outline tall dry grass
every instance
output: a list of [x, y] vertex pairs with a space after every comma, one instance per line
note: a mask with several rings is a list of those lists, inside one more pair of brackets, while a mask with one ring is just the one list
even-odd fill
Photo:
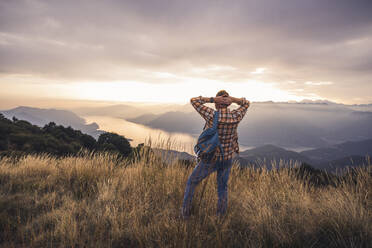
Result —
[[27, 156], [16, 162], [5, 158], [0, 161], [0, 243], [2, 247], [260, 247], [369, 247], [372, 243], [372, 185], [371, 166], [356, 170], [352, 179], [336, 183], [337, 187], [316, 187], [304, 180], [297, 179], [294, 171], [285, 169], [279, 170], [259, 170], [249, 169], [241, 170], [234, 166], [232, 170], [229, 185], [229, 208], [226, 217], [221, 220], [215, 216], [217, 199], [215, 174], [207, 180], [205, 190], [202, 196], [202, 184], [197, 190], [193, 203], [193, 215], [187, 222], [178, 217], [187, 178], [192, 169], [176, 162], [165, 164], [145, 147], [135, 159], [120, 161], [110, 154], [87, 154], [83, 156], [58, 159], [47, 156]]

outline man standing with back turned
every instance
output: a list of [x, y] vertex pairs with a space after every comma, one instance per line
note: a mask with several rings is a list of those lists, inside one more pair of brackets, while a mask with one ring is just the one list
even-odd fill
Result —
[[[215, 103], [215, 108], [219, 111], [218, 122], [218, 135], [223, 150], [222, 154], [218, 148], [212, 161], [213, 162], [207, 162], [202, 159], [198, 163], [189, 177], [186, 186], [182, 208], [182, 215], [185, 219], [190, 216], [191, 204], [195, 188], [201, 181], [214, 171], [217, 171], [217, 186], [218, 196], [217, 213], [220, 217], [225, 214], [227, 207], [227, 184], [234, 155], [239, 152], [237, 129], [239, 123], [243, 118], [250, 104], [250, 102], [244, 98], [240, 98], [230, 97], [228, 93], [224, 90], [222, 90], [217, 93], [216, 97], [203, 97], [201, 96], [192, 98], [190, 101], [192, 105], [201, 116], [205, 119], [206, 123], [204, 127], [204, 130], [212, 126], [213, 124], [214, 110], [204, 105], [206, 103]], [[230, 111], [227, 107], [232, 103], [235, 103], [241, 106], [238, 109]]]

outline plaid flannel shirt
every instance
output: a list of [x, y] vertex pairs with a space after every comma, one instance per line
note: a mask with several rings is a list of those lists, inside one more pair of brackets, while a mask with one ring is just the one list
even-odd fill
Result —
[[[227, 160], [233, 158], [234, 153], [239, 153], [238, 137], [237, 132], [237, 128], [239, 123], [243, 118], [250, 104], [244, 97], [239, 108], [231, 111], [227, 108], [219, 109], [218, 127], [218, 131], [219, 137], [223, 151], [223, 158], [219, 147], [217, 150], [215, 156], [215, 160]], [[206, 123], [203, 130], [204, 130], [213, 126], [213, 118], [215, 110], [204, 105], [205, 102], [200, 95], [199, 97], [195, 97], [190, 100], [191, 104], [201, 116], [205, 119]]]

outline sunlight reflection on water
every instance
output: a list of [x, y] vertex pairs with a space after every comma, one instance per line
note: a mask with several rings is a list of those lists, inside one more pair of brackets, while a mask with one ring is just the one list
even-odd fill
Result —
[[83, 116], [84, 119], [89, 123], [95, 122], [99, 125], [100, 129], [105, 131], [117, 133], [127, 138], [132, 140], [130, 142], [132, 146], [136, 146], [141, 143], [145, 143], [147, 144], [151, 141], [151, 145], [155, 147], [168, 148], [175, 150], [189, 152], [187, 153], [193, 154], [193, 147], [197, 139], [188, 134], [180, 133], [171, 133], [161, 130], [152, 128], [142, 125], [127, 121], [123, 119], [111, 117], [103, 116]]
[[[172, 133], [168, 132], [158, 129], [151, 128], [143, 125], [127, 121], [123, 119], [111, 117], [103, 116], [82, 116], [88, 123], [96, 122], [99, 126], [101, 130], [117, 133], [127, 138], [132, 140], [130, 142], [132, 146], [136, 146], [141, 143], [147, 144], [150, 142], [153, 147], [166, 148], [170, 149], [189, 153], [194, 155], [193, 148], [196, 142], [197, 136], [193, 137], [192, 135], [184, 133]], [[300, 152], [311, 148], [306, 147], [302, 147], [290, 148], [282, 147], [289, 150]], [[240, 151], [243, 151], [254, 148], [254, 146], [249, 146], [240, 144]]]

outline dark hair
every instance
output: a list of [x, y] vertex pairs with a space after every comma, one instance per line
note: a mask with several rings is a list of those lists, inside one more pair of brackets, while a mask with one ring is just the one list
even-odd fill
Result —
[[229, 96], [228, 92], [224, 90], [220, 90], [216, 95], [216, 97], [219, 96]]

